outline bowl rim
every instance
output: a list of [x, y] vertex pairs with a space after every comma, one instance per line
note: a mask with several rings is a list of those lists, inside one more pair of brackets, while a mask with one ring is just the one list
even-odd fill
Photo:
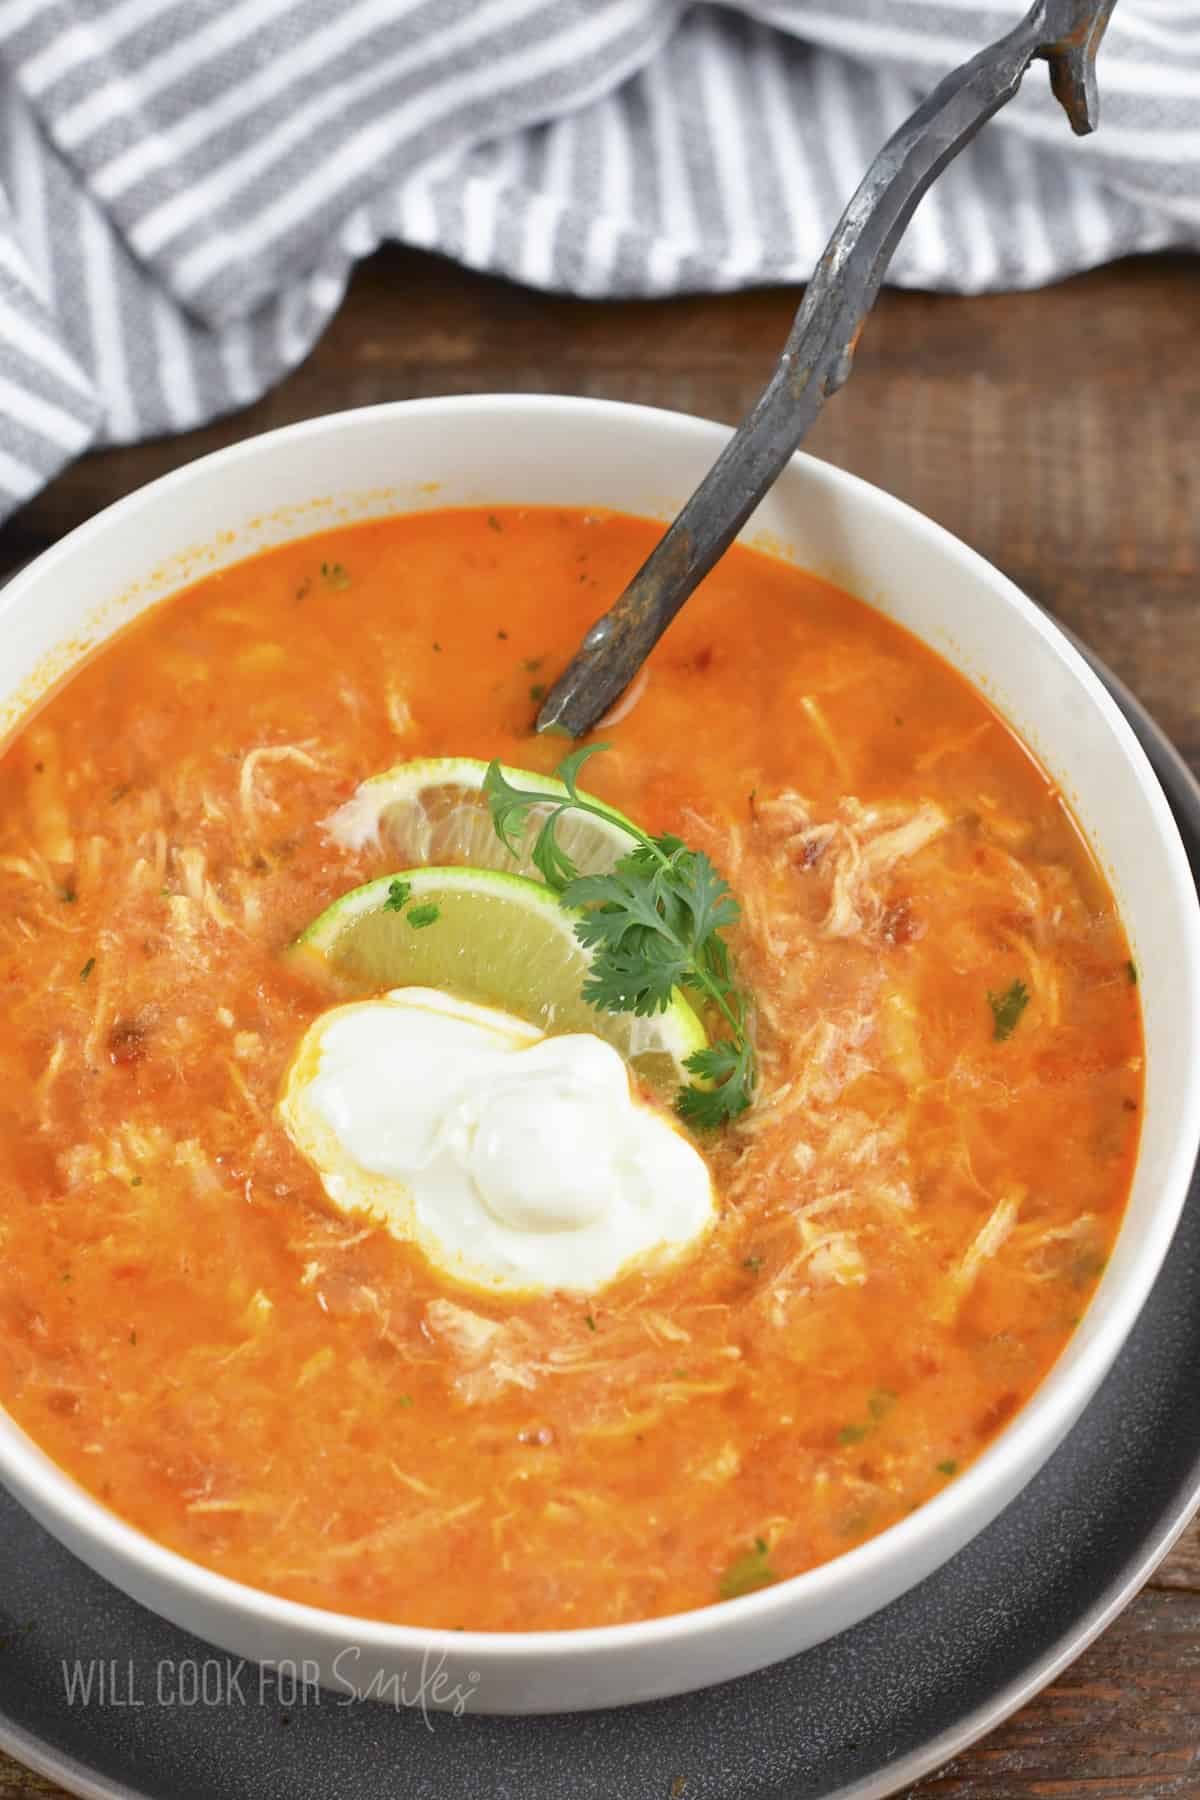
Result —
[[[275, 1628], [369, 1651], [443, 1655], [487, 1665], [585, 1659], [605, 1652], [678, 1646], [719, 1629], [721, 1621], [766, 1625], [803, 1607], [821, 1608], [845, 1585], [860, 1586], [916, 1552], [928, 1539], [965, 1523], [989, 1491], [1003, 1484], [1004, 1467], [1039, 1467], [1093, 1393], [1140, 1313], [1174, 1233], [1200, 1149], [1200, 1056], [1189, 1065], [1187, 1096], [1159, 1190], [1160, 1198], [1103, 1324], [1065, 1369], [1061, 1355], [1011, 1421], [964, 1472], [902, 1520], [827, 1562], [739, 1598], [624, 1624], [500, 1632], [409, 1625], [348, 1614], [285, 1598], [208, 1568], [161, 1543], [104, 1505], [53, 1460], [0, 1404], [0, 1479], [11, 1469], [36, 1497], [38, 1514], [102, 1550], [109, 1565], [131, 1567], [202, 1604], [209, 1614], [234, 1612]], [[636, 429], [684, 434], [717, 453], [732, 432], [728, 425], [670, 409], [582, 396], [506, 393], [401, 400], [325, 414], [257, 434], [193, 460], [122, 497], [82, 523], [20, 570], [4, 590], [0, 616], [21, 604], [27, 587], [88, 551], [94, 540], [164, 504], [199, 475], [236, 469], [287, 445], [358, 429], [394, 417], [464, 415], [531, 420], [569, 417], [585, 431], [590, 420], [622, 421]], [[1177, 975], [1190, 994], [1189, 1012], [1200, 1038], [1200, 909], [1183, 841], [1163, 790], [1131, 726], [1086, 660], [1053, 621], [991, 562], [918, 510], [851, 472], [799, 451], [792, 460], [815, 491], [846, 496], [858, 507], [887, 518], [924, 548], [986, 587], [1067, 666], [1132, 766], [1157, 835], [1172, 888], [1182, 895], [1189, 965]]]

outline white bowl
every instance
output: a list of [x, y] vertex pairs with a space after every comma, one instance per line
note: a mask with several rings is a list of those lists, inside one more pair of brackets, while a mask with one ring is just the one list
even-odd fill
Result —
[[[340, 1616], [262, 1593], [192, 1564], [121, 1521], [54, 1465], [10, 1418], [0, 1412], [0, 1478], [38, 1519], [87, 1563], [148, 1607], [229, 1652], [314, 1673], [335, 1690], [480, 1711], [541, 1712], [605, 1706], [682, 1692], [748, 1672], [842, 1631], [918, 1583], [983, 1529], [1031, 1478], [1080, 1415], [1134, 1324], [1172, 1237], [1195, 1161], [1200, 1130], [1200, 912], [1180, 837], [1155, 776], [1118, 709], [1072, 645], [1006, 578], [932, 522], [857, 479], [806, 457], [795, 457], [747, 533], [860, 596], [914, 631], [986, 691], [1059, 781], [1111, 881], [1139, 964], [1148, 1048], [1143, 1138], [1127, 1217], [1096, 1296], [1066, 1351], [1032, 1399], [969, 1470], [906, 1520], [824, 1566], [736, 1601], [645, 1623], [562, 1632], [495, 1634], [419, 1630]], [[64, 539], [12, 582], [0, 600], [0, 733], [41, 693], [135, 613], [211, 569], [338, 522], [449, 504], [553, 503], [670, 516], [718, 454], [729, 433], [716, 423], [582, 398], [479, 397], [386, 405], [296, 425], [209, 456], [122, 501]], [[752, 615], [730, 629], [754, 630]]]

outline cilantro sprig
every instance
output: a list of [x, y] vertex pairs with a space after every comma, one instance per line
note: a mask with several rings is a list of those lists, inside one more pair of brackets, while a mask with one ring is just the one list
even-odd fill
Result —
[[[626, 821], [636, 843], [605, 875], [582, 875], [556, 835], [559, 821], [568, 812], [585, 812], [611, 825], [611, 814], [578, 790], [579, 773], [588, 758], [609, 747], [598, 743], [573, 752], [554, 771], [567, 796], [550, 806], [532, 848], [532, 862], [566, 907], [583, 911], [574, 928], [579, 942], [593, 954], [581, 997], [598, 1010], [648, 1016], [667, 1010], [675, 988], [683, 988], [716, 1010], [729, 1034], [688, 1056], [684, 1065], [698, 1080], [681, 1088], [675, 1104], [683, 1119], [697, 1127], [716, 1127], [741, 1114], [751, 1103], [758, 1072], [749, 1030], [749, 1000], [737, 982], [733, 959], [722, 934], [740, 917], [740, 907], [710, 859], [669, 834], [650, 836]], [[483, 786], [497, 836], [514, 857], [521, 855], [519, 837], [533, 809], [547, 808], [547, 794], [519, 788], [509, 781], [498, 762], [491, 762]]]

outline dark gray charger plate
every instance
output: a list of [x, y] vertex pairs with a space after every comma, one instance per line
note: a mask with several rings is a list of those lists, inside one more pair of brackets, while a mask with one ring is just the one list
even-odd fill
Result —
[[[1131, 1598], [1200, 1502], [1200, 1174], [1167, 1262], [1127, 1347], [1082, 1421], [1035, 1481], [987, 1532], [919, 1588], [849, 1633], [774, 1668], [696, 1695], [598, 1714], [519, 1719], [440, 1716], [326, 1695], [305, 1705], [249, 1669], [208, 1704], [155, 1704], [157, 1672], [162, 1665], [168, 1702], [212, 1652], [124, 1597], [66, 1552], [0, 1489], [0, 1744], [81, 1796], [249, 1800], [560, 1800], [797, 1800], [880, 1800], [943, 1762], [1002, 1720], [1057, 1674]], [[1172, 802], [1196, 872], [1200, 872], [1200, 786], [1139, 704], [1097, 664], [1138, 733]], [[105, 1664], [114, 1680], [108, 1704], [68, 1704], [63, 1670], [77, 1659]]]

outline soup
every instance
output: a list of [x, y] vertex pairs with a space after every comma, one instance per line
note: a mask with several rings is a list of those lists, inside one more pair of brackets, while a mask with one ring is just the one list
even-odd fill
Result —
[[[218, 1572], [314, 1605], [408, 1624], [515, 1631], [624, 1622], [704, 1606], [816, 1566], [899, 1520], [953, 1480], [1025, 1403], [1078, 1324], [1118, 1230], [1136, 1155], [1143, 1074], [1137, 975], [1110, 895], [1055, 786], [975, 689], [892, 622], [831, 586], [746, 548], [734, 548], [673, 626], [586, 771], [586, 788], [652, 834], [669, 833], [712, 859], [741, 907], [728, 930], [757, 1063], [749, 1107], [713, 1129], [669, 1128], [707, 1174], [712, 1211], [673, 1255], [634, 1255], [602, 1279], [491, 1293], [450, 1273], [412, 1237], [336, 1196], [280, 1109], [311, 1033], [342, 1004], [289, 947], [331, 904], [398, 869], [385, 840], [358, 842], [331, 828], [366, 778], [415, 758], [479, 758], [544, 775], [564, 748], [530, 733], [540, 694], [655, 541], [656, 526], [619, 515], [532, 508], [433, 512], [369, 523], [294, 543], [207, 578], [120, 634], [28, 721], [0, 761], [0, 925], [7, 1004], [0, 1022], [0, 1401], [95, 1496], [156, 1539]], [[668, 1104], [636, 1079], [627, 1097], [667, 1131]], [[393, 1096], [397, 1119], [422, 1096], [412, 1068]], [[725, 1027], [693, 994], [700, 1022], [718, 1042]]]

